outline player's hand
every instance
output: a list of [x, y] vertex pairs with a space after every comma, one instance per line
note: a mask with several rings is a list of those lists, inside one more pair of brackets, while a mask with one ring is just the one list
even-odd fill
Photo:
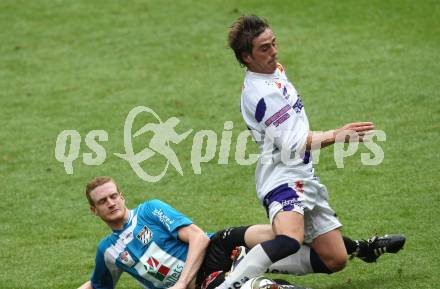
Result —
[[335, 141], [338, 142], [345, 142], [347, 143], [351, 141], [357, 141], [362, 142], [364, 141], [364, 137], [373, 132], [375, 127], [373, 123], [371, 122], [355, 122], [353, 123], [349, 123], [340, 128], [335, 130]]

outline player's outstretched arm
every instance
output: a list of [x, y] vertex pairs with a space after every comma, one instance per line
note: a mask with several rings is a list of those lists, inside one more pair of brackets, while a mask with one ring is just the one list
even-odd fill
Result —
[[356, 141], [363, 142], [365, 136], [374, 130], [374, 124], [371, 122], [355, 122], [353, 123], [349, 123], [340, 128], [323, 132], [317, 132], [310, 131], [307, 137], [306, 150], [310, 150], [323, 148], [333, 144], [336, 142], [343, 142]]
[[209, 244], [210, 240], [204, 232], [197, 225], [192, 224], [187, 226], [183, 227], [178, 230], [178, 238], [182, 241], [188, 244], [188, 252], [184, 267], [182, 271], [179, 279], [175, 285], [169, 288], [172, 289], [187, 289], [190, 283], [195, 277], [202, 264], [207, 248]]
[[93, 289], [93, 288], [90, 281], [87, 281], [87, 282], [81, 285], [78, 289]]

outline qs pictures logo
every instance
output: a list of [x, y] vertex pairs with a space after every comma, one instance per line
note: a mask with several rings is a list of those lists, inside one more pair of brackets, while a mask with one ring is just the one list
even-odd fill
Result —
[[[137, 106], [130, 111], [125, 119], [123, 140], [125, 152], [121, 153], [114, 153], [114, 155], [128, 162], [137, 176], [146, 182], [157, 182], [164, 177], [168, 169], [172, 166], [182, 177], [184, 173], [178, 157], [173, 149], [173, 145], [177, 145], [187, 138], [194, 130], [190, 129], [182, 133], [176, 132], [180, 121], [176, 116], [163, 121], [155, 111], [148, 107], [142, 106]], [[208, 162], [216, 157], [217, 143], [217, 135], [215, 131], [209, 130], [201, 130], [194, 134], [191, 152], [191, 164], [195, 174], [201, 174], [201, 163]], [[78, 159], [82, 139], [80, 133], [75, 130], [64, 130], [57, 137], [55, 149], [55, 159], [64, 164], [64, 168], [67, 174], [74, 174], [73, 162]], [[109, 140], [108, 133], [103, 130], [91, 130], [85, 137], [85, 144], [94, 153], [82, 153], [83, 164], [96, 166], [103, 164], [107, 157], [107, 152], [100, 142], [105, 142]], [[249, 165], [257, 161], [259, 155], [251, 154], [246, 160], [245, 155], [246, 145], [250, 135], [249, 131], [244, 131], [238, 136], [235, 156], [238, 164]], [[228, 164], [233, 125], [231, 121], [226, 121], [224, 125], [224, 130], [221, 137], [218, 164]], [[163, 167], [159, 173], [153, 174], [147, 171], [149, 160], [153, 157], [162, 157], [165, 161]], [[154, 120], [146, 122], [138, 130], [133, 130], [134, 122], [139, 123], [138, 119], [144, 119], [143, 115]], [[134, 142], [142, 136], [145, 136], [146, 142], [142, 149], [135, 150]]]
[[[193, 128], [180, 133], [179, 125], [181, 121], [176, 117], [171, 117], [164, 121], [151, 108], [143, 106], [137, 106], [130, 111], [125, 119], [123, 136], [124, 152], [112, 154], [127, 162], [138, 177], [147, 182], [158, 182], [164, 177], [170, 167], [174, 168], [180, 175], [184, 174], [179, 158], [173, 149], [192, 134]], [[265, 136], [254, 130], [244, 130], [238, 134], [235, 144], [235, 160], [238, 165], [253, 165], [259, 160], [260, 154], [246, 154], [247, 143], [253, 139], [263, 148], [260, 160], [262, 165], [270, 164], [280, 157], [275, 154], [281, 150], [281, 161], [288, 166], [302, 160], [299, 152], [293, 152], [288, 148], [279, 148], [275, 147], [275, 140], [286, 131], [276, 131], [277, 135], [270, 133], [269, 127]], [[232, 139], [233, 121], [225, 121], [219, 142], [217, 133], [212, 130], [201, 130], [194, 133], [190, 155], [191, 164], [194, 174], [202, 174], [201, 164], [211, 161], [218, 155], [218, 164], [223, 165], [229, 164]], [[57, 137], [55, 148], [55, 159], [64, 164], [64, 168], [67, 174], [74, 174], [74, 161], [78, 159], [82, 140], [80, 133], [76, 130], [63, 130]], [[110, 139], [106, 130], [93, 130], [88, 132], [84, 139], [85, 144], [92, 152], [82, 153], [82, 160], [84, 164], [94, 166], [103, 164], [107, 157], [107, 152], [100, 142], [106, 142]], [[381, 163], [384, 155], [381, 147], [371, 141], [364, 144], [372, 153], [361, 153], [361, 160], [364, 165], [377, 165]], [[338, 168], [344, 168], [343, 159], [352, 155], [358, 150], [358, 142], [349, 142], [347, 149], [343, 144], [335, 144], [334, 159]], [[375, 136], [383, 142], [386, 138], [384, 131], [377, 131], [369, 137]], [[319, 163], [319, 150], [311, 152], [313, 164]], [[159, 166], [155, 160], [154, 172], [148, 163], [159, 158], [163, 160]]]
[[[179, 134], [174, 130], [180, 121], [177, 117], [170, 117], [167, 121], [163, 122], [157, 114], [151, 109], [147, 107], [139, 106], [130, 111], [126, 119], [124, 127], [124, 140], [125, 154], [121, 154], [115, 153], [115, 155], [127, 161], [138, 176], [142, 179], [149, 182], [158, 182], [165, 174], [170, 164], [175, 168], [180, 175], [183, 175], [183, 171], [178, 158], [176, 154], [170, 146], [170, 143], [178, 144], [186, 138], [192, 131], [191, 129], [181, 134]], [[151, 175], [144, 171], [140, 164], [157, 154], [163, 156], [166, 160], [166, 164], [162, 171], [157, 175]], [[147, 132], [152, 132], [153, 134], [149, 142], [148, 146], [139, 152], [135, 153], [133, 150], [132, 138], [138, 137]], [[156, 119], [158, 123], [147, 123], [133, 134], [132, 131], [133, 123], [136, 117], [142, 113], [152, 114]]]

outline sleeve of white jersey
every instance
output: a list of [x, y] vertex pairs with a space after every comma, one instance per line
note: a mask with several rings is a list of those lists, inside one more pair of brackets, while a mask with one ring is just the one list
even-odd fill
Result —
[[274, 90], [270, 90], [262, 94], [266, 96], [258, 96], [247, 93], [243, 95], [242, 109], [245, 120], [249, 128], [257, 130], [260, 134], [264, 132], [264, 135], [273, 137], [274, 145], [279, 149], [289, 150], [295, 152], [301, 152], [305, 147], [309, 131], [305, 123], [279, 92]]

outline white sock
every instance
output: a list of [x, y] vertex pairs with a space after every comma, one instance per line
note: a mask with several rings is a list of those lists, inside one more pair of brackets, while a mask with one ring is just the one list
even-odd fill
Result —
[[300, 275], [305, 275], [314, 272], [310, 260], [310, 247], [308, 246], [302, 245], [299, 250], [299, 251], [272, 264], [266, 272], [270, 273], [274, 273]]
[[217, 289], [233, 289], [238, 288], [244, 283], [251, 278], [256, 277], [264, 273], [267, 269], [272, 263], [272, 262], [260, 244], [258, 244], [250, 250], [233, 271], [226, 278], [224, 282], [217, 287]]

